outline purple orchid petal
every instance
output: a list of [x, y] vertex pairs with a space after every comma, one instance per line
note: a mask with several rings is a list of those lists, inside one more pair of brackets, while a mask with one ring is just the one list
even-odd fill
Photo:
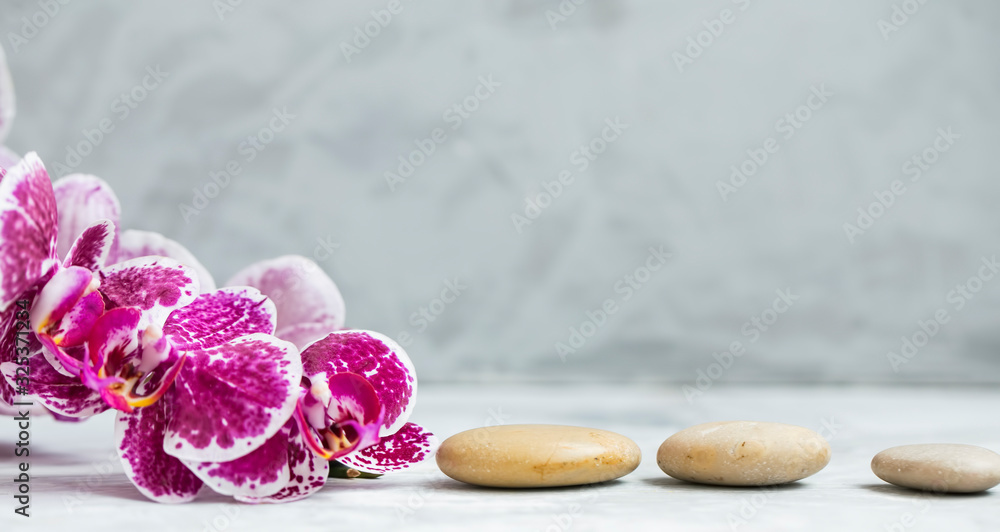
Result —
[[118, 453], [122, 461], [126, 474], [135, 486], [147, 497], [157, 502], [174, 503], [187, 502], [194, 499], [203, 485], [202, 481], [179, 460], [164, 451], [164, 433], [170, 416], [168, 410], [169, 401], [164, 400], [147, 407], [138, 409], [131, 413], [119, 412], [116, 421], [115, 431]]
[[22, 161], [9, 170], [0, 182], [0, 310], [5, 309], [13, 302], [57, 266], [55, 247], [57, 233], [56, 204], [47, 172], [37, 155], [33, 152], [26, 155]]
[[53, 339], [46, 334], [35, 335], [43, 347], [41, 351], [51, 366], [57, 371], [69, 377], [79, 377], [83, 368], [83, 363], [86, 353], [86, 349], [85, 345], [64, 348], [57, 345]]
[[[377, 393], [373, 386], [362, 376], [352, 373], [338, 373], [331, 376], [326, 382], [329, 398], [326, 413], [328, 422], [320, 426], [328, 426], [330, 421], [334, 423], [352, 419], [364, 424], [370, 424], [375, 422], [381, 412], [381, 404]], [[313, 384], [314, 390], [317, 385]]]
[[142, 312], [133, 307], [119, 307], [106, 312], [98, 321], [88, 342], [88, 357], [82, 369], [81, 380], [87, 387], [99, 392], [108, 405], [123, 412], [131, 412], [136, 408], [146, 407], [158, 401], [167, 391], [179, 374], [186, 361], [186, 354], [173, 348], [155, 325], [150, 325], [143, 331], [140, 343], [137, 326], [142, 317]]
[[274, 301], [278, 310], [277, 336], [284, 339], [284, 329], [301, 324], [314, 323], [325, 325], [327, 332], [343, 329], [345, 314], [345, 306], [343, 298], [335, 284], [316, 263], [304, 257], [291, 255], [255, 263], [237, 273], [226, 282], [226, 286], [251, 286], [259, 290]]
[[301, 352], [305, 375], [314, 383], [326, 380], [334, 374], [347, 372], [361, 375], [375, 388], [386, 416], [379, 436], [392, 435], [407, 422], [415, 402], [417, 387], [416, 373], [408, 356], [398, 344], [382, 334], [370, 331], [352, 330], [334, 332], [308, 346]]
[[53, 275], [35, 299], [30, 312], [30, 321], [36, 331], [44, 331], [57, 324], [83, 296], [97, 289], [98, 284], [92, 272], [84, 268], [78, 267], [70, 267], [61, 269]]
[[91, 271], [97, 271], [104, 266], [112, 250], [116, 234], [115, 228], [111, 220], [99, 220], [84, 230], [72, 245], [65, 258], [64, 266], [77, 266], [85, 268]]
[[291, 344], [269, 335], [255, 333], [215, 347], [187, 352], [188, 360], [177, 379], [171, 398], [173, 411], [166, 438], [166, 452], [187, 461], [204, 462], [226, 462], [242, 457], [257, 449], [282, 428], [293, 412], [301, 389], [302, 366], [298, 350]]
[[169, 314], [175, 310], [191, 303], [199, 295], [198, 282], [192, 270], [173, 259], [162, 257], [140, 257], [110, 266], [98, 272], [101, 279], [100, 289], [110, 304], [108, 308], [132, 306], [143, 310], [143, 319], [138, 326], [141, 330], [151, 323], [161, 328]]
[[245, 456], [229, 462], [185, 462], [188, 467], [211, 488], [217, 492], [226, 495], [236, 495], [259, 498], [275, 494], [283, 488], [288, 482], [290, 472], [288, 454], [290, 426], [287, 422], [284, 427], [256, 450]]
[[107, 252], [112, 257], [117, 256], [118, 238], [118, 225], [120, 217], [120, 206], [116, 196], [108, 184], [96, 176], [80, 174], [72, 174], [58, 180], [52, 185], [58, 208], [58, 218], [59, 226], [57, 246], [58, 257], [69, 259], [69, 252], [75, 241], [90, 227], [96, 222], [107, 219], [112, 224]]
[[52, 337], [60, 346], [69, 347], [82, 345], [85, 341], [96, 321], [104, 313], [104, 302], [100, 293], [95, 291], [81, 298], [73, 308], [62, 318], [60, 328], [62, 332], [62, 337]]
[[169, 257], [191, 268], [197, 276], [201, 293], [213, 292], [216, 288], [215, 281], [210, 273], [195, 257], [190, 251], [180, 244], [158, 233], [135, 230], [125, 230], [120, 236], [118, 252], [114, 262], [122, 262], [135, 258], [147, 256], [158, 256]]
[[36, 333], [48, 335], [56, 345], [68, 347], [81, 344], [83, 340], [89, 333], [96, 319], [104, 310], [103, 297], [96, 291], [99, 283], [91, 271], [77, 266], [60, 269], [54, 274], [35, 299], [30, 312], [30, 321]]
[[[20, 304], [15, 304], [5, 309], [0, 311], [0, 364], [21, 362], [24, 358], [45, 351], [37, 336], [26, 324], [29, 314]], [[12, 383], [8, 383], [7, 379], [0, 378], [0, 399], [7, 404], [13, 404], [18, 396], [17, 387]], [[23, 298], [27, 301], [33, 300], [37, 292], [37, 286], [24, 293]]]
[[[9, 404], [0, 398], [0, 417], [13, 416], [18, 416], [27, 413], [31, 416], [47, 416], [53, 414], [37, 401], [33, 401], [32, 406], [28, 407], [18, 405], [16, 406]], [[60, 416], [64, 420], [69, 420], [76, 421], [76, 418], [67, 418]]]
[[291, 502], [308, 497], [323, 487], [329, 474], [329, 462], [318, 456], [307, 447], [297, 423], [291, 419], [286, 426], [288, 431], [287, 461], [289, 465], [289, 474], [285, 486], [278, 492], [266, 497], [255, 497], [236, 495], [236, 499], [242, 502], [253, 503], [280, 503]]
[[336, 459], [342, 463], [361, 471], [373, 473], [383, 473], [405, 469], [432, 456], [438, 447], [438, 438], [418, 425], [412, 423], [408, 423], [394, 435], [383, 437], [379, 443], [346, 456]]
[[[77, 378], [65, 376], [53, 368], [41, 353], [29, 357], [30, 383], [29, 392], [40, 403], [50, 410], [61, 415], [76, 418], [86, 418], [108, 409], [99, 396], [86, 387]], [[19, 366], [10, 361], [0, 365], [6, 381], [13, 385]]]
[[5, 139], [12, 125], [15, 115], [15, 93], [12, 79], [2, 47], [0, 47], [0, 143]]
[[163, 332], [177, 348], [184, 350], [214, 347], [246, 335], [254, 333], [273, 334], [275, 327], [275, 308], [272, 302], [255, 289], [247, 287], [231, 287], [200, 295], [190, 304], [171, 313], [163, 327]]
[[[13, 167], [21, 160], [20, 156], [5, 146], [0, 145], [0, 170]], [[0, 180], [4, 174], [6, 171], [0, 171]]]

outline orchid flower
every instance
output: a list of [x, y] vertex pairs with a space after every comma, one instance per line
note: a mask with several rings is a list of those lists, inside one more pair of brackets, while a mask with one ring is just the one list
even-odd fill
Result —
[[[257, 450], [270, 438], [284, 429], [301, 394], [302, 364], [298, 349], [292, 344], [274, 337], [275, 317], [274, 304], [252, 287], [231, 287], [200, 295], [191, 269], [165, 257], [141, 257], [100, 270], [100, 292], [110, 307], [95, 322], [84, 347], [61, 351], [53, 364], [42, 355], [31, 358], [36, 397], [49, 408], [64, 415], [89, 416], [112, 407], [119, 411], [115, 426], [118, 449], [128, 476], [145, 496], [161, 502], [183, 502], [194, 498], [203, 484], [180, 460], [230, 462]], [[13, 365], [1, 366], [6, 377], [13, 375]]]
[[[293, 419], [256, 451], [234, 461], [184, 461], [190, 470], [214, 490], [245, 502], [288, 502], [307, 497], [325, 485], [331, 459], [366, 472], [379, 473], [402, 469], [432, 456], [437, 440], [433, 435], [408, 420], [416, 399], [417, 381], [413, 366], [404, 350], [392, 340], [376, 332], [343, 330], [344, 305], [336, 286], [316, 264], [302, 257], [288, 256], [255, 264], [238, 273], [227, 283], [253, 286], [275, 301], [277, 309], [277, 337], [302, 344], [303, 382]], [[316, 336], [325, 327], [327, 332]]]
[[[197, 280], [190, 269], [171, 259], [163, 257], [142, 257], [104, 268], [93, 275], [83, 269], [65, 269], [57, 273], [39, 293], [31, 312], [36, 335], [47, 349], [30, 359], [34, 394], [38, 401], [54, 412], [70, 417], [88, 417], [110, 408], [126, 412], [152, 404], [164, 394], [184, 364], [186, 354], [177, 350], [164, 331], [172, 322], [173, 312], [195, 302], [198, 295]], [[77, 297], [72, 309], [89, 308], [88, 299], [96, 297], [95, 305], [101, 312], [90, 322], [85, 338], [59, 341], [68, 335], [54, 336], [45, 324], [56, 320], [63, 324], [74, 315], [90, 316], [89, 312], [71, 312], [60, 320], [62, 309], [68, 306], [66, 296]], [[0, 369], [9, 380], [12, 367], [0, 364]], [[55, 331], [58, 335], [64, 327], [59, 327]], [[74, 326], [84, 320], [74, 320]], [[81, 328], [70, 326], [71, 331]]]
[[329, 461], [334, 460], [365, 472], [380, 473], [403, 469], [431, 456], [438, 442], [433, 435], [408, 420], [415, 403], [417, 382], [412, 363], [399, 345], [381, 334], [368, 331], [339, 331], [330, 334], [307, 347], [302, 353], [304, 379], [294, 417], [275, 435], [256, 451], [232, 462], [212, 462], [184, 461], [190, 470], [214, 490], [244, 502], [261, 503], [291, 502], [307, 497], [324, 486], [330, 471]]
[[277, 435], [285, 433], [301, 392], [302, 364], [298, 349], [292, 344], [274, 337], [275, 319], [274, 304], [256, 290], [248, 287], [229, 287], [199, 296], [190, 304], [172, 312], [163, 327], [163, 339], [174, 350], [185, 353], [186, 359], [173, 384], [158, 402], [127, 412], [119, 412], [116, 422], [117, 446], [128, 476], [141, 492], [151, 499], [162, 502], [183, 502], [195, 498], [204, 480], [193, 473], [186, 464], [209, 462], [237, 464], [247, 456], [267, 453], [268, 442]]
[[[80, 352], [90, 329], [104, 310], [103, 299], [97, 291], [99, 280], [91, 275], [106, 265], [145, 255], [172, 256], [194, 270], [203, 292], [215, 290], [214, 281], [203, 266], [182, 246], [156, 233], [140, 231], [127, 231], [118, 236], [119, 202], [110, 187], [96, 176], [76, 174], [65, 177], [51, 184], [44, 166], [32, 152], [21, 163], [12, 168], [5, 185], [0, 184], [2, 207], [0, 258], [4, 267], [0, 273], [0, 283], [6, 286], [0, 302], [0, 347], [6, 347], [0, 357], [0, 364], [10, 361], [14, 346], [4, 346], [3, 342], [13, 343], [15, 337], [10, 330], [15, 324], [13, 308], [7, 308], [15, 300], [33, 301], [30, 323], [35, 330], [26, 337], [30, 354], [43, 353], [57, 372], [69, 376], [78, 375], [56, 360], [57, 354], [65, 350]], [[15, 391], [13, 384], [0, 379], [0, 414], [14, 413], [7, 405], [13, 400]], [[58, 381], [49, 368], [40, 368], [50, 385]], [[3, 99], [3, 77], [0, 71], [0, 100]], [[44, 298], [34, 299], [44, 285]], [[82, 412], [76, 412], [69, 419], [79, 419]], [[35, 378], [32, 386], [47, 380]], [[54, 412], [61, 419], [68, 416]], [[6, 172], [0, 167], [0, 177]]]
[[[63, 270], [89, 274], [103, 266], [109, 256], [115, 233], [114, 223], [106, 219], [98, 220], [83, 229], [68, 245], [64, 259], [60, 260], [57, 248], [59, 230], [56, 197], [44, 166], [35, 153], [28, 153], [24, 159], [6, 172], [0, 172], [0, 273], [0, 364], [13, 363], [15, 337], [13, 330], [18, 309], [17, 301], [33, 301], [41, 289]], [[48, 317], [43, 324], [31, 323], [33, 328], [41, 328], [56, 335], [57, 341], [70, 348], [85, 337], [99, 310], [93, 306], [95, 298], [86, 299], [88, 287], [93, 288], [88, 281], [81, 292], [76, 284], [61, 283], [49, 290], [50, 306], [55, 315]], [[0, 400], [11, 405], [17, 391], [12, 381], [4, 380], [0, 382]], [[37, 335], [29, 334], [27, 340], [31, 356], [45, 351]], [[67, 293], [57, 293], [61, 286]]]
[[429, 457], [436, 446], [437, 439], [419, 426], [408, 421], [416, 401], [417, 381], [414, 367], [402, 347], [387, 337], [376, 332], [359, 330], [346, 330], [332, 333], [308, 346], [302, 353], [307, 390], [297, 407], [296, 418], [311, 449], [318, 455], [365, 472], [380, 473], [404, 469]]

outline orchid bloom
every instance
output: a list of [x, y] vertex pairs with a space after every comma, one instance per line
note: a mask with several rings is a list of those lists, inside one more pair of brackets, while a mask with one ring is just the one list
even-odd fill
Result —
[[[104, 218], [93, 222], [69, 241], [64, 259], [60, 260], [57, 246], [60, 229], [58, 220], [56, 196], [44, 166], [35, 153], [28, 153], [22, 161], [0, 176], [0, 336], [0, 365], [14, 362], [13, 335], [17, 306], [13, 303], [24, 300], [34, 301], [39, 291], [64, 270], [80, 273], [79, 279], [102, 267], [109, 256], [116, 231], [113, 222]], [[60, 283], [49, 290], [50, 308], [56, 314], [44, 318], [41, 327], [34, 321], [31, 326], [55, 334], [56, 341], [70, 347], [85, 338], [99, 311], [95, 306], [95, 297], [88, 298], [92, 285], [87, 281], [82, 292], [74, 283]], [[12, 382], [4, 380], [0, 382], [0, 401], [11, 404], [17, 391]], [[33, 334], [28, 337], [29, 351], [32, 355], [45, 351], [37, 335]], [[67, 293], [57, 293], [61, 286]], [[43, 319], [36, 315], [32, 319]]]
[[310, 448], [317, 455], [366, 472], [379, 473], [403, 469], [430, 456], [436, 446], [436, 437], [408, 420], [415, 404], [417, 385], [415, 369], [402, 347], [388, 337], [372, 331], [345, 330], [332, 333], [308, 346], [302, 353], [307, 390], [297, 406], [296, 419]]
[[[198, 283], [191, 269], [166, 257], [141, 257], [101, 269], [94, 275], [77, 268], [59, 271], [39, 293], [31, 312], [36, 335], [47, 349], [31, 359], [33, 392], [38, 401], [54, 412], [69, 417], [87, 417], [111, 408], [126, 412], [152, 404], [166, 392], [185, 362], [186, 353], [177, 349], [165, 331], [178, 319], [173, 312], [194, 303], [198, 297]], [[45, 327], [49, 317], [59, 317], [63, 308], [70, 306], [62, 294], [78, 297], [72, 308], [90, 308], [87, 299], [96, 296], [98, 315], [90, 322], [84, 339], [60, 342]], [[70, 312], [60, 323], [75, 315], [91, 316], [86, 312]], [[0, 365], [5, 377], [14, 368]], [[85, 320], [73, 320], [74, 326]]]
[[295, 501], [307, 497], [324, 486], [330, 471], [329, 461], [334, 460], [365, 472], [382, 473], [406, 468], [431, 456], [437, 444], [436, 438], [419, 426], [407, 421], [415, 403], [417, 382], [411, 361], [399, 345], [379, 333], [353, 330], [334, 332], [308, 346], [302, 353], [304, 376], [294, 416], [281, 430], [254, 452], [232, 462], [184, 461], [190, 470], [215, 491], [250, 503], [278, 503]]
[[[198, 295], [197, 282], [191, 269], [165, 257], [143, 257], [101, 269], [99, 290], [109, 307], [95, 322], [84, 346], [60, 352], [53, 365], [41, 355], [31, 358], [36, 398], [52, 410], [70, 416], [89, 416], [112, 407], [119, 411], [116, 423], [117, 447], [127, 475], [143, 495], [160, 502], [184, 502], [194, 498], [204, 483], [184, 465], [189, 462], [231, 462], [256, 451], [289, 423], [301, 393], [302, 363], [297, 347], [273, 336], [276, 321], [274, 304], [252, 287], [229, 287]], [[14, 366], [4, 364], [3, 373], [10, 379]]]
[[[184, 502], [194, 498], [202, 486], [204, 477], [192, 473], [189, 464], [210, 462], [236, 465], [249, 456], [267, 452], [270, 440], [285, 433], [301, 392], [302, 364], [298, 349], [294, 345], [273, 336], [276, 321], [273, 303], [254, 289], [247, 287], [229, 287], [198, 296], [193, 303], [173, 311], [162, 329], [163, 337], [173, 350], [185, 353], [186, 359], [173, 384], [158, 402], [128, 412], [119, 412], [116, 422], [117, 446], [128, 476], [144, 495], [159, 502]], [[249, 470], [233, 474], [257, 475], [257, 471]], [[265, 466], [251, 460], [251, 467]]]
[[184, 460], [189, 469], [214, 490], [245, 502], [289, 502], [309, 496], [325, 484], [332, 459], [365, 472], [380, 473], [402, 469], [432, 456], [437, 440], [433, 435], [408, 420], [415, 403], [417, 382], [413, 366], [404, 350], [392, 340], [376, 332], [343, 330], [344, 305], [336, 286], [316, 264], [302, 257], [289, 256], [255, 264], [238, 273], [227, 283], [253, 286], [276, 302], [277, 314], [277, 336], [304, 346], [301, 355], [304, 373], [294, 417], [277, 433], [254, 452], [232, 462]]
[[[104, 311], [103, 299], [97, 290], [101, 282], [93, 274], [104, 266], [140, 256], [157, 255], [175, 258], [193, 269], [203, 293], [214, 290], [216, 285], [207, 270], [182, 246], [156, 233], [131, 230], [118, 235], [119, 203], [110, 186], [95, 176], [75, 174], [51, 183], [43, 165], [34, 153], [30, 153], [18, 164], [11, 168], [9, 177], [0, 183], [0, 260], [3, 266], [0, 275], [3, 294], [0, 298], [0, 349], [0, 364], [12, 361], [13, 345], [4, 345], [15, 341], [11, 329], [15, 324], [15, 310], [10, 304], [17, 300], [33, 301], [30, 322], [33, 328], [27, 339], [30, 354], [43, 353], [57, 372], [67, 376], [75, 376], [79, 373], [68, 370], [56, 358], [62, 351], [79, 352], [90, 330]], [[0, 414], [14, 413], [7, 405], [14, 399], [14, 385], [0, 378]], [[53, 382], [50, 368], [42, 368], [43, 378], [32, 378], [32, 387], [41, 382]], [[3, 98], [3, 77], [0, 71], [0, 102]], [[74, 420], [81, 417], [79, 412], [68, 417]], [[61, 420], [67, 416], [54, 412]], [[6, 172], [0, 167], [0, 177]]]

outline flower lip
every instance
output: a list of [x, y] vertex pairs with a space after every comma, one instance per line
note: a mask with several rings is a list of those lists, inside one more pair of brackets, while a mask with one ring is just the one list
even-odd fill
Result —
[[[158, 326], [151, 324], [145, 329], [140, 340], [137, 329], [143, 313], [135, 307], [119, 307], [108, 311], [97, 320], [87, 346], [87, 352], [81, 367], [81, 380], [87, 387], [96, 392], [113, 408], [128, 413], [137, 408], [151, 405], [164, 395], [183, 367], [186, 357], [184, 353], [174, 353]], [[168, 364], [162, 372], [160, 364]], [[149, 342], [153, 345], [144, 345], [142, 341]]]
[[324, 459], [332, 460], [379, 443], [379, 430], [385, 418], [385, 412], [372, 385], [362, 376], [354, 373], [343, 372], [334, 374], [325, 382], [315, 383], [304, 391], [296, 407], [295, 416], [309, 448]]
[[60, 325], [61, 320], [70, 312], [80, 299], [96, 291], [101, 284], [88, 269], [80, 267], [73, 266], [58, 270], [36, 297], [30, 312], [30, 320], [37, 334], [44, 333], [56, 337], [59, 331], [54, 330]]

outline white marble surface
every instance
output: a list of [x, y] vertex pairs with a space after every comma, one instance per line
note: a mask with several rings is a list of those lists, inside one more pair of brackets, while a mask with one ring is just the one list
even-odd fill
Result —
[[[646, 530], [734, 530], [755, 531], [994, 531], [1000, 528], [1000, 506], [997, 491], [975, 496], [932, 496], [888, 486], [873, 475], [868, 466], [873, 454], [893, 445], [926, 442], [961, 442], [1000, 450], [1000, 429], [995, 414], [1000, 408], [1000, 391], [995, 388], [885, 388], [853, 387], [717, 388], [690, 405], [675, 388], [623, 387], [426, 386], [413, 418], [445, 436], [473, 427], [502, 423], [564, 423], [611, 429], [633, 438], [641, 446], [645, 459], [637, 471], [619, 481], [593, 487], [544, 490], [498, 490], [469, 487], [446, 478], [431, 461], [416, 469], [375, 480], [331, 481], [319, 494], [305, 501], [283, 506], [237, 506], [210, 492], [188, 505], [168, 506], [148, 502], [128, 483], [112, 453], [110, 417], [105, 416], [72, 427], [37, 420], [32, 432], [33, 518], [13, 518], [9, 495], [12, 459], [6, 452], [2, 457], [0, 530], [18, 532], [135, 530], [232, 531], [427, 530], [498, 530], [563, 531]], [[675, 431], [700, 422], [727, 419], [754, 419], [796, 423], [822, 432], [830, 441], [834, 456], [828, 468], [801, 482], [774, 490], [717, 488], [687, 484], [667, 478], [655, 465], [655, 452], [660, 442]], [[11, 449], [11, 427], [0, 429], [0, 449]]]
[[[346, 293], [349, 326], [414, 336], [410, 353], [427, 380], [546, 379], [690, 380], [735, 339], [746, 342], [749, 354], [726, 374], [726, 381], [1000, 381], [1000, 281], [989, 281], [960, 312], [947, 301], [949, 291], [976, 274], [982, 257], [998, 254], [1000, 188], [996, 176], [1000, 121], [996, 53], [1000, 46], [1000, 5], [994, 0], [928, 1], [886, 40], [878, 27], [903, 0], [709, 0], [587, 0], [553, 30], [545, 12], [579, 0], [402, 0], [403, 9], [358, 56], [341, 51], [389, 0], [244, 2], [221, 18], [208, 0], [70, 2], [15, 51], [8, 37], [41, 11], [38, 0], [4, 0], [0, 6], [0, 32], [18, 91], [18, 112], [8, 144], [19, 152], [37, 150], [48, 163], [67, 162], [67, 151], [106, 118], [116, 127], [74, 170], [105, 177], [121, 195], [125, 226], [159, 231], [186, 244], [221, 279], [251, 262], [290, 252], [316, 257]], [[841, 228], [895, 179], [911, 179], [900, 168], [948, 126], [961, 136], [854, 245]], [[952, 311], [951, 322], [897, 374], [884, 357], [940, 307]], [[723, 201], [715, 184], [772, 135], [782, 147], [736, 194]], [[383, 175], [437, 126], [449, 136], [407, 182], [391, 192]], [[622, 307], [578, 352], [562, 364], [554, 347], [609, 297]], [[521, 234], [510, 218], [567, 168], [577, 179]], [[605, 119], [618, 116], [631, 127], [583, 172], [571, 160], [573, 150], [600, 133]], [[729, 7], [737, 19], [682, 73], [672, 56]], [[675, 256], [626, 302], [614, 285], [645, 262], [648, 246], [662, 244]], [[790, 288], [802, 298], [753, 344], [740, 328], [771, 305], [776, 289]], [[489, 74], [502, 85], [455, 131], [443, 115]], [[231, 160], [242, 170], [199, 214], [186, 221], [179, 210]], [[834, 94], [790, 139], [775, 124], [805, 102], [818, 83]], [[275, 106], [297, 115], [252, 161], [239, 145], [268, 125]], [[457, 276], [468, 288], [425, 329], [412, 317]], [[125, 115], [120, 98], [158, 64], [168, 77]], [[332, 255], [318, 247], [317, 238], [340, 244]]]

